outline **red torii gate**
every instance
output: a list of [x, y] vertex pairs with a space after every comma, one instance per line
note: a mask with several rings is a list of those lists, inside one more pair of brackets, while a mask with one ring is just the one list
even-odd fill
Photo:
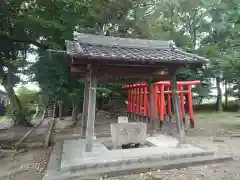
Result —
[[[150, 107], [148, 93], [148, 85], [146, 84], [135, 84], [131, 85], [127, 85], [122, 88], [128, 89], [128, 93], [127, 108], [130, 119], [131, 117], [135, 118], [139, 117], [140, 118], [150, 118]], [[168, 81], [161, 81], [154, 84], [154, 104], [155, 120], [159, 119], [160, 121], [164, 121], [164, 117], [167, 116], [170, 120], [172, 117], [172, 110], [171, 95], [171, 91], [170, 82]], [[179, 95], [180, 96], [181, 112], [183, 119], [184, 123], [185, 122], [186, 116], [184, 100], [184, 94], [187, 94], [188, 106], [187, 105], [190, 119], [190, 123], [191, 127], [194, 127], [194, 116], [192, 104], [192, 85], [196, 85], [200, 84], [200, 81], [179, 81], [177, 83]], [[187, 85], [187, 91], [184, 91], [184, 86], [186, 87]], [[166, 107], [167, 104], [167, 109]]]

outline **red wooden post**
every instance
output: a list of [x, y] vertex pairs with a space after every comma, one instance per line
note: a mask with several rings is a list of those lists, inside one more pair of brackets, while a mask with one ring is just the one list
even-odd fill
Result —
[[136, 119], [139, 120], [140, 114], [140, 107], [141, 109], [140, 102], [140, 84], [136, 84]]
[[144, 88], [142, 84], [140, 84], [140, 122], [142, 120], [143, 114], [143, 109], [144, 107], [143, 108], [144, 104], [143, 106], [144, 98]]
[[128, 115], [129, 117], [130, 109], [130, 105], [131, 91], [129, 85], [123, 87], [126, 88], [128, 92], [127, 106], [127, 109]]
[[161, 84], [160, 87], [160, 121], [163, 121], [164, 119], [164, 115], [165, 111], [164, 108], [165, 104], [164, 97], [164, 84]]
[[135, 116], [136, 114], [135, 118], [137, 121], [138, 111], [139, 110], [138, 105], [139, 101], [138, 96], [138, 84], [135, 84]]
[[146, 91], [147, 93], [146, 92], [147, 96], [147, 119], [150, 120], [151, 114], [150, 109], [150, 105], [149, 101], [150, 97], [150, 94], [148, 90], [148, 84], [147, 87]]
[[188, 86], [188, 106], [189, 110], [188, 108], [190, 119], [190, 124], [191, 128], [194, 128], [194, 115], [193, 111], [192, 96], [192, 91], [190, 86]]
[[158, 110], [159, 112], [158, 103], [158, 85], [156, 84], [154, 84], [154, 93], [153, 91], [154, 97], [154, 106], [155, 120], [159, 119], [158, 118]]
[[133, 116], [133, 105], [134, 107], [133, 98], [133, 86], [131, 85], [129, 86], [130, 90], [130, 97], [131, 95], [130, 100], [130, 120]]
[[145, 118], [148, 116], [148, 97], [147, 90], [147, 86], [146, 85], [143, 87], [144, 91], [144, 110], [143, 114]]
[[136, 119], [136, 115], [137, 105], [137, 89], [135, 83], [133, 86], [133, 115], [134, 113], [133, 117], [134, 121]]
[[157, 112], [159, 116], [159, 120], [160, 119], [161, 109], [161, 96], [160, 95], [161, 85], [157, 84], [156, 83], [157, 89], [157, 99], [158, 107]]

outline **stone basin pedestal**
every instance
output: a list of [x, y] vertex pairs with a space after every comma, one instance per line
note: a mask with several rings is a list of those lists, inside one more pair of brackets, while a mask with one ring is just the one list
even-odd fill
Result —
[[145, 123], [137, 122], [135, 123], [115, 123], [110, 125], [111, 130], [111, 134], [113, 147], [114, 149], [122, 147], [122, 145], [131, 144], [144, 144], [146, 143], [147, 131], [147, 126]]

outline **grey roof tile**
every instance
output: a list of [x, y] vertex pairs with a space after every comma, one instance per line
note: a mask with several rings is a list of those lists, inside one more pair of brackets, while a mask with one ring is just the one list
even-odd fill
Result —
[[169, 62], [178, 63], [182, 62], [187, 63], [205, 63], [208, 61], [207, 59], [194, 54], [188, 53], [179, 49], [174, 45], [173, 41], [169, 41], [147, 40], [139, 39], [121, 38], [104, 36], [75, 33], [74, 32], [74, 37], [75, 41], [66, 41], [67, 50], [68, 54], [70, 54], [89, 58], [114, 60], [116, 59], [120, 60], [142, 62], [140, 61], [152, 63]]

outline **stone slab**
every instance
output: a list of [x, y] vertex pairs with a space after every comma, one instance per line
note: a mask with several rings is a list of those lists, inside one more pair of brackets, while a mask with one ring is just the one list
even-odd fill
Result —
[[65, 173], [60, 172], [56, 178], [52, 179], [53, 180], [76, 180], [80, 178], [83, 180], [90, 178], [88, 177], [94, 175], [100, 177], [107, 175], [108, 177], [113, 176], [117, 176], [132, 173], [148, 172], [150, 170], [155, 170], [159, 169], [164, 170], [177, 168], [178, 169], [185, 168], [189, 166], [201, 165], [213, 163], [217, 163], [233, 159], [231, 156], [223, 155], [218, 156], [214, 155], [209, 155], [211, 156], [196, 157], [181, 159], [163, 161], [157, 162], [153, 162], [149, 161], [148, 163], [144, 163], [138, 164], [140, 163], [129, 164], [122, 166], [113, 166], [109, 167], [95, 168], [94, 170], [88, 169], [84, 171], [69, 171]]
[[157, 135], [159, 136], [147, 137], [147, 141], [152, 144], [156, 146], [167, 147], [177, 147], [177, 144], [180, 142], [175, 138], [170, 136], [164, 135]]
[[51, 154], [50, 159], [47, 166], [46, 170], [42, 179], [43, 180], [52, 180], [52, 178], [57, 176], [57, 172], [58, 173], [60, 169], [61, 159], [62, 147], [63, 143], [61, 142], [57, 142], [54, 146]]
[[[47, 171], [46, 174], [50, 174], [51, 178], [45, 179], [43, 180], [70, 180], [95, 178], [106, 174], [109, 176], [115, 176], [128, 173], [149, 171], [149, 169], [164, 169], [181, 168], [205, 163], [208, 164], [214, 162], [230, 160], [233, 157], [224, 155], [222, 156], [216, 156], [216, 151], [203, 149], [203, 148], [187, 144], [181, 147], [177, 146], [178, 140], [172, 137], [164, 135], [160, 135], [153, 137], [148, 137], [147, 140], [155, 146], [151, 147], [148, 147], [132, 149], [120, 149], [110, 150], [103, 144], [104, 140], [110, 140], [109, 138], [100, 140], [93, 141], [93, 152], [85, 152], [86, 141], [82, 139], [74, 140], [68, 140], [64, 141], [62, 153], [62, 161], [55, 171]], [[51, 155], [50, 161], [58, 158]], [[54, 169], [49, 165], [50, 169]]]
[[[173, 148], [178, 147], [179, 143], [179, 141], [175, 138], [171, 136], [165, 135], [159, 135], [155, 136], [147, 137], [147, 144], [150, 144], [152, 146], [167, 147], [171, 147]], [[185, 144], [182, 146], [186, 148], [189, 147], [195, 148], [197, 147], [189, 144]]]
[[86, 157], [92, 156], [96, 156], [100, 155], [104, 152], [105, 152], [109, 151], [106, 146], [102, 143], [96, 140], [94, 141], [93, 142], [92, 152], [85, 152], [86, 144], [86, 140], [84, 139], [79, 139], [75, 140], [65, 140], [63, 146], [62, 157], [61, 166], [65, 164], [71, 164], [74, 159], [80, 159]]
[[79, 157], [80, 156], [75, 156], [75, 158], [68, 158], [68, 160], [62, 161], [61, 166], [61, 171], [67, 172], [68, 171], [84, 171], [87, 169], [92, 169], [105, 167], [118, 166], [123, 166], [127, 164], [141, 163], [145, 162], [146, 163], [150, 161], [153, 162], [159, 162], [167, 160], [173, 160], [183, 158], [195, 157], [213, 155], [215, 151], [208, 150], [204, 150], [200, 148], [195, 147], [181, 148], [157, 147], [144, 147], [146, 148], [131, 149], [115, 150], [102, 152], [101, 154], [93, 152], [94, 153], [87, 153], [83, 156]]

